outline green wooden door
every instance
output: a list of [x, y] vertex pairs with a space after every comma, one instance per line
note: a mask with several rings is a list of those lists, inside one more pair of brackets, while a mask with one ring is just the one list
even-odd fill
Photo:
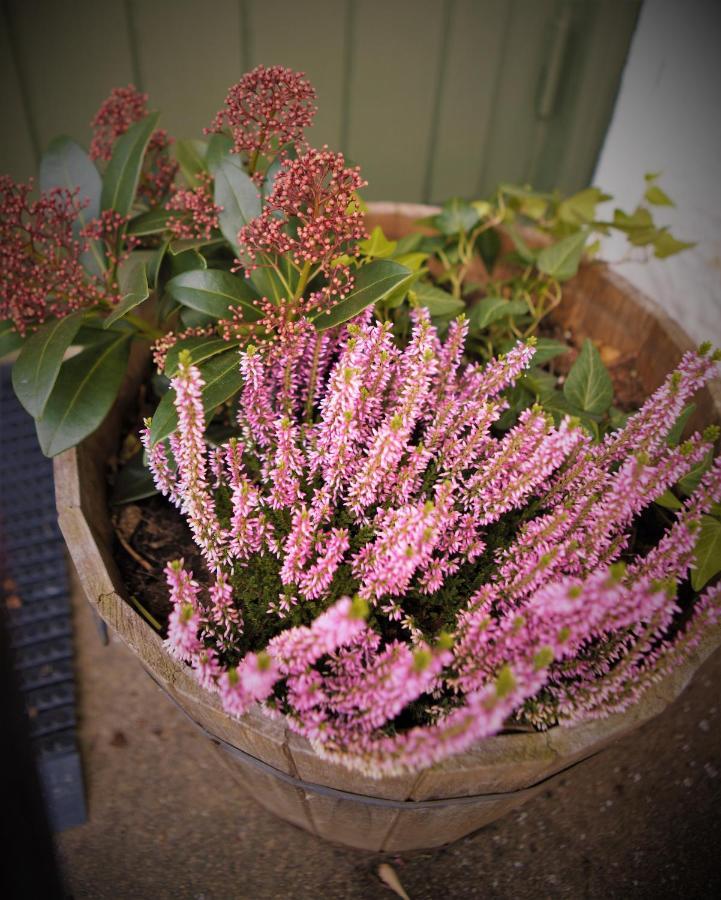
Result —
[[90, 118], [112, 87], [133, 82], [151, 95], [151, 105], [162, 110], [162, 123], [172, 135], [199, 136], [240, 74], [258, 63], [286, 65], [306, 72], [319, 93], [319, 111], [310, 140], [341, 149], [363, 168], [369, 199], [439, 200], [452, 195], [483, 196], [500, 181], [528, 182], [539, 188], [575, 189], [588, 183], [608, 124], [641, 0], [100, 0], [4, 0], [0, 39], [0, 110], [5, 129], [0, 148], [0, 171], [25, 179], [34, 172], [38, 156], [53, 137], [62, 132], [88, 143]]

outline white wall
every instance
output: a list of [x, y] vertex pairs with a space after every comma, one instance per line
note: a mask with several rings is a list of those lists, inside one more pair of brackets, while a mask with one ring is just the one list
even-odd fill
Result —
[[[696, 341], [711, 340], [721, 346], [721, 0], [646, 0], [632, 44], [614, 114], [593, 181], [612, 195], [625, 210], [633, 209], [643, 192], [643, 173], [662, 170], [660, 184], [676, 202], [676, 209], [657, 207], [656, 219], [662, 224], [670, 224], [675, 237], [698, 242], [696, 247], [668, 260], [621, 264], [617, 270], [667, 309]], [[624, 240], [613, 238], [604, 243], [605, 258], [617, 261], [624, 253]]]

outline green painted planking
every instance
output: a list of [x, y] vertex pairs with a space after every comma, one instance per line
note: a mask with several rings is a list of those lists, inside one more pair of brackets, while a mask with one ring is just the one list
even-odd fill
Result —
[[0, 174], [9, 174], [18, 180], [24, 180], [35, 171], [37, 150], [32, 130], [32, 126], [27, 114], [27, 104], [24, 100], [22, 86], [19, 79], [11, 39], [3, 9], [0, 18], [0, 119], [3, 123], [4, 136], [0, 144]]
[[436, 124], [437, 138], [432, 163], [432, 176], [425, 200], [439, 201], [452, 196], [472, 193], [475, 189], [480, 159], [485, 145], [494, 92], [494, 81], [501, 58], [502, 42], [498, 36], [503, 34], [509, 9], [508, 0], [487, 0], [483, 4], [471, 0], [457, 0], [453, 5], [442, 95]]
[[348, 8], [348, 0], [306, 0], [296, 3], [289, 3], [285, 0], [245, 0], [253, 42], [254, 61], [268, 65], [281, 64], [306, 73], [318, 95], [318, 110], [313, 127], [309, 131], [309, 140], [313, 145], [320, 146], [326, 143], [336, 149], [340, 149], [343, 88], [345, 33], [345, 20]]
[[244, 69], [239, 39], [240, 15], [237, 0], [207, 0], [203, 5], [203, 15], [198, 15], [198, 0], [154, 0], [132, 4], [137, 36], [138, 58], [145, 90], [149, 95], [150, 106], [161, 111], [161, 125], [172, 135], [191, 138], [203, 138], [202, 129], [209, 126], [216, 112], [222, 107], [228, 88], [237, 81]]
[[431, 126], [434, 87], [439, 74], [439, 54], [444, 2], [419, 4], [416, 0], [357, 0], [354, 36], [354, 57], [350, 91], [349, 157], [359, 164], [369, 184], [365, 194], [371, 199], [388, 198], [410, 200], [422, 198]]
[[126, 84], [132, 79], [131, 60], [124, 4], [119, 0], [75, 0], [65, 3], [48, 0], [12, 0], [7, 5], [13, 26], [11, 30], [16, 41], [16, 51], [27, 86], [31, 114], [37, 127], [41, 150], [45, 149], [52, 138], [60, 134], [68, 134], [86, 145], [90, 137], [89, 122], [98, 107], [113, 86]]
[[[1, 112], [12, 136], [0, 150], [0, 169], [22, 178], [34, 173], [33, 133], [41, 150], [59, 132], [88, 143], [90, 118], [111, 88], [136, 79], [151, 96], [151, 106], [163, 110], [163, 126], [179, 137], [198, 137], [221, 104], [228, 87], [251, 65], [278, 63], [306, 71], [319, 94], [319, 111], [310, 141], [345, 150], [370, 182], [365, 194], [371, 199], [438, 200], [453, 195], [479, 196], [489, 192], [499, 180], [532, 181], [539, 187], [573, 189], [587, 183], [606, 129], [641, 0], [233, 0], [73, 0], [64, 4], [47, 0], [5, 0], [10, 32], [3, 34]], [[563, 77], [554, 112], [547, 122], [539, 119], [537, 105], [555, 25], [564, 12], [570, 16], [572, 41], [563, 57]]]

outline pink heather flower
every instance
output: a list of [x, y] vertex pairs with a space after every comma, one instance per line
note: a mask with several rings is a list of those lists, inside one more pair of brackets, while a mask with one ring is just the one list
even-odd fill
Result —
[[282, 632], [269, 642], [267, 650], [278, 666], [281, 673], [300, 673], [321, 657], [351, 643], [367, 629], [362, 605], [344, 596], [332, 606], [316, 618], [311, 626], [298, 626]]
[[304, 132], [311, 124], [316, 111], [314, 104], [316, 97], [315, 91], [302, 74], [281, 66], [265, 67], [260, 65], [242, 77], [240, 81], [229, 90], [224, 107], [216, 116], [207, 133], [230, 131], [234, 152], [248, 154], [254, 171], [258, 156], [269, 157], [282, 152], [288, 144], [299, 150], [304, 145]]
[[201, 183], [192, 189], [176, 189], [165, 206], [165, 210], [180, 214], [169, 217], [166, 226], [173, 236], [178, 239], [201, 239], [210, 240], [213, 232], [219, 228], [219, 214], [223, 208], [215, 205], [213, 199], [211, 175], [202, 172], [198, 177]]
[[200, 652], [203, 646], [198, 636], [201, 625], [198, 603], [199, 585], [193, 580], [192, 575], [183, 568], [183, 559], [168, 564], [165, 569], [166, 580], [170, 590], [170, 599], [173, 607], [169, 619], [166, 645], [172, 654], [179, 659], [189, 662]]
[[[443, 344], [425, 312], [419, 311], [408, 346], [400, 351], [386, 325], [374, 324], [369, 313], [319, 342], [306, 321], [277, 343], [240, 355], [244, 384], [237, 407], [243, 443], [234, 438], [209, 456], [202, 438], [203, 416], [198, 370], [181, 363], [177, 377], [179, 428], [168, 440], [178, 471], [171, 472], [167, 451], [148, 447], [149, 460], [162, 490], [179, 501], [215, 576], [208, 589], [174, 603], [173, 640], [200, 680], [218, 692], [227, 711], [238, 716], [259, 700], [314, 745], [321, 756], [373, 775], [400, 773], [435, 763], [498, 731], [510, 716], [540, 728], [623, 709], [690, 652], [706, 626], [721, 617], [719, 593], [711, 589], [694, 609], [684, 629], [674, 590], [694, 564], [699, 523], [721, 495], [721, 462], [713, 464], [656, 547], [637, 556], [629, 536], [641, 513], [705, 457], [716, 434], [695, 435], [678, 447], [667, 446], [668, 420], [643, 409], [626, 434], [599, 446], [568, 420], [556, 425], [532, 407], [500, 438], [491, 429], [505, 406], [499, 395], [530, 361], [534, 348], [521, 344], [485, 367], [462, 364], [464, 322], [457, 323]], [[684, 378], [707, 379], [711, 367], [688, 358], [660, 401], [671, 415]], [[242, 603], [231, 592], [246, 571], [254, 578], [266, 572], [269, 586]], [[272, 636], [264, 648], [254, 636], [259, 611]], [[451, 652], [444, 638], [432, 649], [432, 638], [441, 626], [453, 632]], [[420, 709], [427, 721], [411, 728], [400, 724]]]
[[16, 329], [22, 336], [49, 318], [62, 317], [80, 308], [93, 306], [107, 295], [101, 280], [89, 278], [81, 262], [81, 257], [87, 242], [74, 233], [83, 204], [78, 201], [77, 193], [58, 188], [42, 193], [36, 201], [29, 200], [34, 184], [17, 184], [8, 176], [0, 176], [0, 318], [12, 320]]

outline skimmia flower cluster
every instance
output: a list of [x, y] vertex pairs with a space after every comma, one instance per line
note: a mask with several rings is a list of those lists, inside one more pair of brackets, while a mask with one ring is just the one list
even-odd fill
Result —
[[672, 448], [664, 437], [689, 398], [715, 374], [717, 357], [704, 350], [686, 355], [677, 369], [622, 430], [596, 445], [571, 418], [556, 425], [539, 408], [531, 408], [501, 437], [492, 427], [507, 405], [501, 396], [531, 362], [535, 348], [523, 343], [485, 366], [462, 361], [467, 325], [462, 317], [452, 324], [443, 343], [423, 310], [415, 312], [412, 336], [405, 349], [395, 343], [388, 324], [374, 322], [368, 311], [348, 326], [295, 342], [292, 354], [272, 357], [250, 348], [239, 354], [244, 383], [238, 406], [238, 435], [212, 450], [205, 445], [201, 373], [184, 356], [173, 382], [179, 427], [166, 444], [143, 438], [157, 486], [184, 514], [207, 564], [207, 572], [189, 572], [180, 560], [169, 564], [166, 573], [173, 606], [167, 640], [171, 653], [190, 664], [203, 685], [218, 692], [228, 713], [241, 716], [256, 701], [310, 740], [321, 755], [375, 775], [403, 772], [433, 763], [499, 730], [510, 717], [542, 727], [622, 710], [694, 648], [705, 626], [720, 617], [721, 587], [711, 587], [695, 603], [692, 614], [681, 618], [676, 591], [694, 564], [694, 536], [702, 516], [721, 498], [721, 462], [710, 468], [655, 548], [639, 554], [631, 540], [636, 517], [705, 457], [717, 434], [708, 431]]
[[[90, 158], [95, 160], [110, 161], [115, 141], [134, 124], [148, 115], [148, 95], [140, 92], [132, 84], [125, 87], [114, 88], [101, 106], [91, 122], [93, 133], [89, 151]], [[172, 142], [165, 129], [157, 129], [151, 136], [146, 152], [137, 194], [154, 206], [168, 193], [175, 177], [178, 167], [170, 155], [169, 148]]]
[[212, 178], [208, 173], [199, 173], [197, 177], [199, 182], [195, 188], [176, 189], [164, 208], [173, 214], [167, 221], [166, 227], [176, 239], [199, 239], [210, 240], [213, 232], [219, 228], [219, 214], [223, 209], [215, 205], [213, 198]]
[[17, 184], [8, 176], [1, 176], [0, 181], [0, 318], [11, 320], [19, 333], [23, 335], [49, 318], [64, 316], [77, 309], [97, 302], [103, 295], [102, 289], [94, 279], [89, 278], [80, 260], [87, 243], [77, 234], [78, 220], [81, 209], [76, 193], [60, 188], [41, 193], [37, 200], [30, 201], [33, 184]]
[[255, 173], [259, 158], [269, 159], [287, 153], [288, 147], [300, 151], [304, 146], [304, 130], [311, 125], [316, 111], [315, 103], [316, 93], [303, 74], [281, 66], [267, 67], [260, 65], [244, 75], [228, 92], [223, 109], [219, 111], [207, 133], [222, 133], [229, 131], [233, 141], [233, 152], [247, 155], [251, 174]]

